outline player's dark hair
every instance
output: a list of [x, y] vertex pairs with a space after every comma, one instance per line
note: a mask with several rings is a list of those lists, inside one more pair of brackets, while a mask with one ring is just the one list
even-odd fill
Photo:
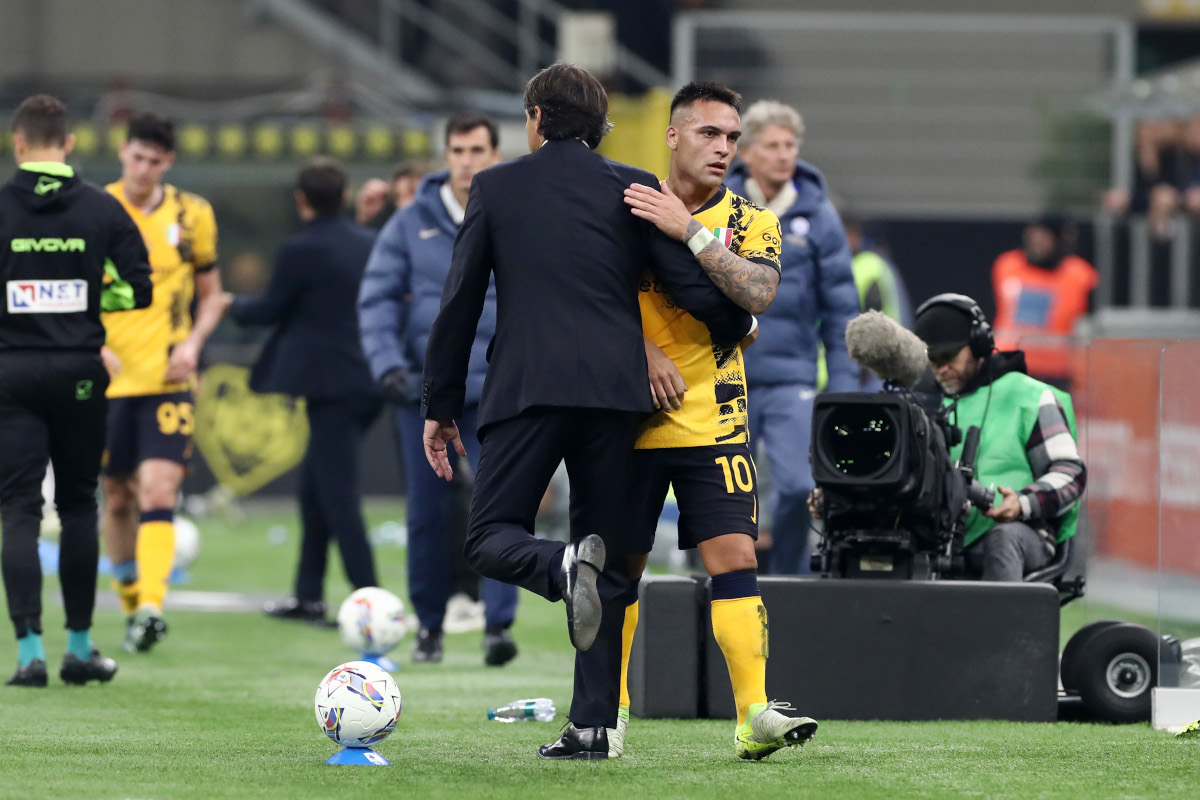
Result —
[[347, 179], [347, 175], [343, 167], [337, 160], [322, 155], [309, 160], [299, 174], [297, 187], [318, 216], [328, 216], [340, 213], [344, 202]]
[[157, 146], [168, 152], [175, 152], [175, 130], [173, 122], [167, 118], [151, 112], [145, 112], [137, 115], [130, 121], [126, 135], [126, 141], [138, 141]]
[[491, 147], [495, 150], [499, 145], [499, 132], [497, 126], [490, 118], [478, 113], [465, 111], [453, 114], [447, 122], [445, 132], [444, 143], [447, 147], [452, 134], [467, 134], [480, 127], [487, 128]]
[[12, 118], [11, 129], [12, 133], [20, 133], [29, 145], [35, 147], [61, 147], [65, 145], [67, 134], [66, 111], [65, 105], [55, 97], [45, 94], [38, 94], [25, 99], [18, 107]]
[[721, 103], [730, 106], [740, 114], [742, 97], [739, 93], [719, 83], [708, 81], [695, 81], [687, 84], [678, 90], [671, 101], [670, 112], [672, 117], [678, 107], [689, 107], [700, 101], [708, 101]]
[[607, 118], [608, 110], [608, 97], [601, 83], [587, 70], [572, 64], [556, 63], [542, 70], [530, 79], [524, 90], [524, 106], [527, 116], [532, 117], [534, 107], [540, 107], [542, 112], [540, 133], [547, 140], [581, 139], [588, 147], [595, 149], [611, 129], [612, 125]]

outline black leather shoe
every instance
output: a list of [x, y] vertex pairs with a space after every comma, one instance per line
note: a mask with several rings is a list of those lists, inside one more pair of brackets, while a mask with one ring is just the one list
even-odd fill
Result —
[[47, 669], [45, 661], [41, 659], [34, 659], [24, 667], [19, 667], [6, 681], [6, 685], [13, 686], [34, 687], [43, 688], [47, 686], [48, 682]]
[[548, 759], [601, 760], [607, 760], [609, 756], [607, 731], [604, 727], [588, 728], [578, 728], [572, 723], [566, 729], [558, 741], [541, 746], [538, 751], [538, 757]]
[[65, 683], [78, 685], [82, 685], [93, 680], [104, 682], [110, 681], [116, 673], [118, 668], [116, 662], [112, 659], [101, 656], [98, 649], [92, 648], [90, 659], [82, 660], [72, 653], [68, 652], [64, 657], [60, 669], [60, 677]]
[[483, 640], [484, 658], [486, 666], [501, 666], [512, 660], [517, 655], [518, 649], [508, 629], [501, 629], [497, 631], [485, 633]]
[[328, 627], [333, 624], [326, 618], [326, 605], [320, 601], [303, 601], [293, 597], [278, 601], [269, 601], [264, 606], [264, 613], [273, 618], [302, 621], [321, 627]]
[[435, 632], [421, 627], [418, 633], [411, 657], [414, 662], [435, 663], [441, 662], [443, 658], [443, 631]]
[[573, 646], [580, 651], [587, 651], [594, 641], [601, 623], [602, 608], [597, 588], [597, 577], [604, 568], [606, 554], [604, 542], [599, 536], [592, 534], [569, 544], [563, 554], [560, 584], [566, 608], [569, 635]]

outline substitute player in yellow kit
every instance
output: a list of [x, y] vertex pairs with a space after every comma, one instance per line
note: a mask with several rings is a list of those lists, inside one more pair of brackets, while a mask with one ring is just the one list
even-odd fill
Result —
[[[679, 506], [679, 547], [698, 549], [712, 584], [711, 618], [714, 635], [727, 661], [737, 712], [734, 748], [739, 758], [759, 760], [782, 748], [802, 744], [813, 737], [818, 724], [808, 717], [789, 717], [779, 712], [790, 705], [767, 702], [765, 672], [768, 649], [767, 615], [758, 590], [754, 546], [758, 517], [756, 475], [748, 444], [746, 393], [741, 347], [722, 349], [713, 343], [704, 326], [674, 304], [649, 275], [641, 284], [640, 301], [651, 385], [659, 411], [643, 424], [637, 440], [637, 520], [630, 540], [631, 585], [623, 635], [622, 681], [618, 728], [609, 732], [610, 757], [622, 754], [628, 721], [627, 665], [638, 618], [637, 579], [644, 571], [666, 495], [672, 486]], [[670, 174], [659, 190], [633, 185], [625, 197], [636, 215], [652, 220], [664, 232], [686, 242], [711, 278], [731, 299], [751, 311], [762, 312], [773, 297], [779, 278], [781, 236], [776, 215], [730, 192], [722, 183], [740, 138], [740, 95], [719, 84], [700, 82], [685, 85], [673, 98], [666, 140], [671, 151]]]
[[153, 304], [144, 310], [102, 316], [107, 332], [106, 363], [111, 373], [107, 443], [103, 469], [104, 502], [102, 527], [120, 598], [129, 622], [123, 648], [129, 652], [146, 651], [163, 638], [167, 628], [162, 609], [174, 556], [174, 508], [191, 451], [194, 422], [193, 391], [200, 351], [226, 307], [216, 263], [217, 228], [209, 202], [161, 181], [174, 160], [175, 138], [172, 122], [155, 114], [142, 114], [131, 120], [125, 141], [119, 149], [122, 177], [105, 188], [118, 199], [137, 224], [149, 252], [154, 286]]

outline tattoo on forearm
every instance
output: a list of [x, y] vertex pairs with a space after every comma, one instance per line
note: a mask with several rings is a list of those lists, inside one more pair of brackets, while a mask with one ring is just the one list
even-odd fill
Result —
[[[751, 262], [731, 252], [716, 241], [712, 241], [697, 254], [698, 261], [719, 289], [736, 304], [753, 314], [759, 314], [765, 311], [774, 297], [779, 280], [779, 273], [771, 267]], [[689, 224], [688, 233], [692, 234], [692, 228]]]

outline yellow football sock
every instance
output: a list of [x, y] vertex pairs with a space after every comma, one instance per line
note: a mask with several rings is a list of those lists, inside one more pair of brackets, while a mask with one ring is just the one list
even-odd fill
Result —
[[639, 603], [635, 601], [634, 603], [626, 607], [622, 635], [622, 655], [619, 705], [626, 707], [631, 706], [628, 689], [628, 671], [633, 640], [638, 622], [639, 608]]
[[737, 712], [737, 719], [739, 726], [746, 721], [748, 707], [755, 703], [766, 703], [765, 678], [766, 660], [768, 656], [768, 630], [766, 609], [759, 596], [711, 601], [712, 628], [717, 642], [724, 654], [732, 686]]
[[142, 522], [138, 528], [136, 550], [136, 558], [138, 567], [140, 603], [142, 607], [149, 606], [161, 612], [167, 589], [167, 582], [173, 566], [175, 547], [175, 535], [173, 523], [169, 521], [154, 520]]
[[125, 615], [131, 615], [135, 613], [138, 607], [139, 599], [138, 583], [136, 582], [126, 584], [114, 579], [112, 585], [119, 597], [122, 610]]

